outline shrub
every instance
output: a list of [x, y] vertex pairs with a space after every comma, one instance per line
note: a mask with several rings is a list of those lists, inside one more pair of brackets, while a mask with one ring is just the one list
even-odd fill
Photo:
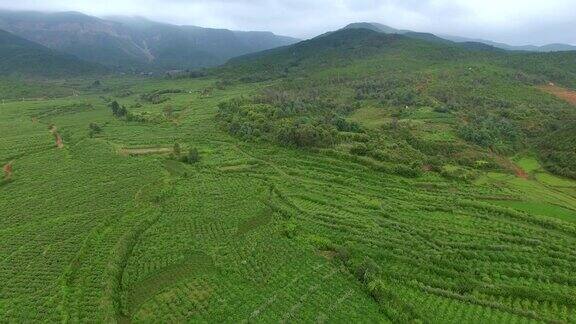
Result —
[[367, 283], [371, 281], [375, 278], [380, 275], [381, 271], [380, 267], [378, 265], [374, 260], [369, 257], [365, 257], [361, 263], [357, 265], [354, 272], [357, 279], [365, 283]]
[[129, 114], [128, 113], [127, 109], [123, 106], [122, 106], [116, 101], [112, 101], [109, 106], [111, 109], [114, 116], [120, 118], [125, 117]]
[[363, 143], [359, 143], [350, 148], [350, 153], [356, 155], [362, 156], [366, 156], [370, 151], [370, 150], [367, 145]]
[[298, 233], [298, 224], [294, 221], [291, 219], [285, 223], [283, 228], [282, 230], [282, 234], [286, 237], [291, 239], [292, 238], [296, 237]]
[[199, 162], [201, 158], [200, 155], [200, 154], [197, 148], [191, 148], [189, 151], [188, 155], [184, 158], [184, 162], [191, 164], [194, 164]]
[[178, 157], [180, 156], [181, 152], [181, 148], [178, 142], [175, 142], [173, 148], [173, 154]]
[[102, 127], [96, 123], [93, 122], [89, 124], [89, 135], [90, 137], [94, 137], [96, 135], [101, 133], [102, 131]]

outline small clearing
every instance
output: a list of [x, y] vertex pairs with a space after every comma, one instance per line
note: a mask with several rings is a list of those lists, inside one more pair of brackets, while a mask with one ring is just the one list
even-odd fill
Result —
[[574, 105], [576, 105], [576, 91], [571, 90], [557, 86], [553, 84], [549, 84], [544, 86], [539, 86], [538, 88], [543, 91], [553, 95], [570, 103]]

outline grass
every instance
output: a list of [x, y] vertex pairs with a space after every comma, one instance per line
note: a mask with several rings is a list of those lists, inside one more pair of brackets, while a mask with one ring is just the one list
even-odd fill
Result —
[[365, 127], [371, 129], [375, 129], [380, 127], [386, 124], [391, 122], [390, 113], [384, 108], [377, 107], [371, 106], [367, 106], [369, 107], [364, 107], [357, 110], [348, 118], [352, 121], [364, 126]]
[[[575, 273], [576, 196], [563, 189], [574, 186], [574, 181], [552, 177], [527, 158], [516, 163], [537, 176], [527, 180], [499, 172], [485, 173], [475, 182], [451, 180], [431, 171], [413, 179], [370, 167], [370, 163], [330, 149], [302, 150], [261, 142], [244, 142], [228, 134], [217, 121], [218, 102], [251, 94], [267, 84], [235, 84], [203, 97], [201, 90], [214, 84], [214, 80], [103, 79], [104, 89], [84, 89], [80, 96], [29, 102], [9, 102], [0, 107], [0, 162], [14, 161], [14, 180], [0, 187], [0, 317], [7, 322], [63, 321], [204, 322], [411, 322], [576, 322]], [[177, 141], [184, 151], [195, 146], [200, 152], [201, 160], [192, 166], [172, 160], [168, 154], [118, 154], [118, 148], [172, 148]], [[127, 121], [113, 117], [106, 99], [117, 100], [132, 112], [143, 112], [162, 117], [166, 106], [174, 107], [180, 122], [160, 117], [153, 122]], [[369, 127], [377, 128], [386, 115], [377, 108], [361, 108], [350, 118]], [[168, 101], [160, 104], [141, 102], [140, 95], [157, 89], [188, 89], [185, 93], [167, 94]], [[47, 126], [57, 125], [65, 146], [58, 150]], [[102, 125], [102, 132], [90, 138], [89, 123]], [[438, 119], [428, 110], [416, 112], [423, 119]]]
[[508, 207], [529, 213], [553, 218], [557, 218], [564, 221], [574, 223], [576, 222], [576, 210], [571, 210], [555, 205], [538, 202], [512, 201], [500, 201], [496, 204], [503, 206]]
[[534, 173], [535, 171], [539, 171], [541, 170], [541, 166], [537, 159], [533, 157], [522, 156], [520, 157], [515, 159], [515, 163], [526, 172], [529, 173]]

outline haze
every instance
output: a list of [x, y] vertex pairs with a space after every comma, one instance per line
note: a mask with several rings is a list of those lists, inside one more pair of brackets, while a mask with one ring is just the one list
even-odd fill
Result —
[[23, 0], [16, 2], [9, 0], [0, 0], [0, 8], [14, 10], [77, 11], [96, 16], [119, 15], [141, 16], [158, 21], [175, 24], [243, 30], [268, 30], [279, 34], [303, 38], [313, 37], [326, 31], [337, 29], [351, 22], [365, 21], [383, 23], [396, 28], [493, 40], [513, 45], [561, 43], [576, 44], [576, 13], [574, 0], [554, 0], [548, 1], [524, 0], [312, 0], [121, 0], [96, 2], [91, 0]]

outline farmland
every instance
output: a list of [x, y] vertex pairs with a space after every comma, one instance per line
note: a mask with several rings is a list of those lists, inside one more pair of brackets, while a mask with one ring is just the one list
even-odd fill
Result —
[[[0, 319], [9, 322], [113, 322], [421, 322], [444, 323], [481, 322], [576, 322], [576, 181], [550, 173], [530, 150], [493, 158], [501, 167], [472, 169], [444, 161], [438, 170], [425, 169], [416, 175], [396, 170], [403, 154], [422, 156], [399, 145], [388, 150], [401, 157], [384, 163], [367, 155], [349, 154], [350, 146], [358, 145], [357, 134], [334, 145], [299, 147], [230, 132], [221, 114], [231, 100], [243, 100], [266, 89], [285, 85], [273, 80], [255, 83], [233, 82], [222, 87], [212, 78], [172, 80], [166, 79], [104, 78], [96, 88], [92, 79], [49, 85], [62, 94], [73, 88], [79, 95], [23, 101], [8, 101], [0, 106], [0, 163], [12, 163], [13, 175], [0, 184]], [[398, 125], [412, 124], [415, 136], [434, 142], [461, 141], [453, 127], [455, 115], [423, 107], [399, 117]], [[349, 113], [346, 120], [368, 130], [379, 130], [396, 118], [390, 112], [367, 105]], [[109, 105], [115, 101], [126, 108], [129, 117], [115, 117]], [[195, 149], [198, 158], [192, 163], [176, 157], [179, 149], [182, 156]], [[538, 89], [522, 88], [529, 95], [542, 95]], [[559, 101], [546, 97], [547, 102], [565, 108]], [[474, 176], [459, 176], [469, 170]], [[373, 136], [367, 144], [377, 145]]]

